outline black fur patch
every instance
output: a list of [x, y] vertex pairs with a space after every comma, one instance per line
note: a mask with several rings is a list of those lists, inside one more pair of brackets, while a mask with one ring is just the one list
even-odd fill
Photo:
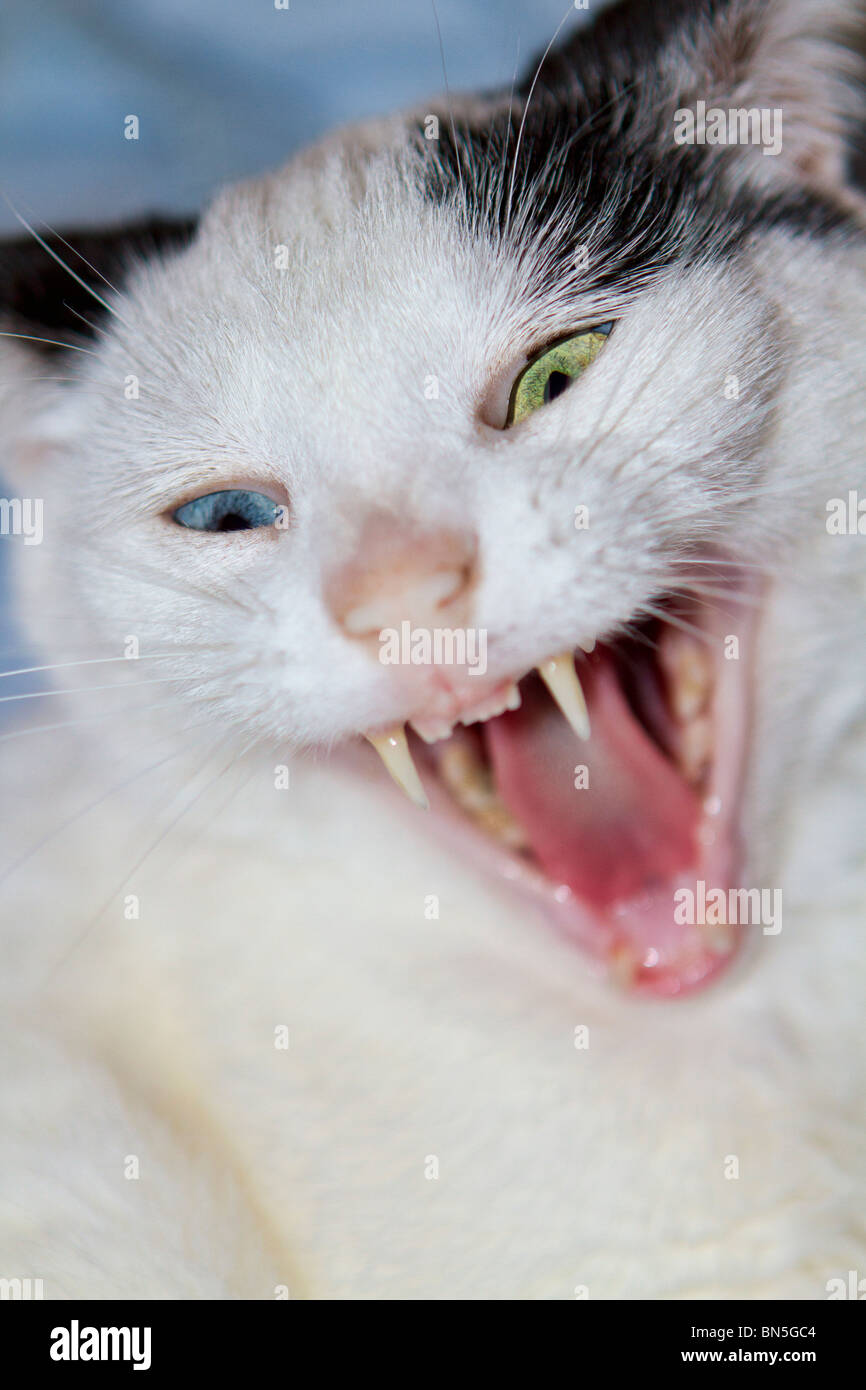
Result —
[[[587, 270], [584, 289], [623, 287], [673, 263], [724, 257], [755, 227], [780, 226], [817, 235], [855, 226], [846, 210], [799, 187], [777, 194], [743, 191], [733, 196], [721, 175], [722, 158], [716, 147], [678, 146], [661, 138], [663, 116], [674, 97], [670, 72], [672, 45], [691, 49], [731, 7], [728, 0], [641, 0], [607, 10], [530, 68], [516, 91], [513, 111], [506, 92], [489, 96], [491, 116], [453, 124], [443, 112], [438, 141], [418, 139], [430, 164], [427, 180], [428, 195], [437, 200], [452, 199], [462, 187], [471, 220], [498, 233], [513, 233], [518, 222], [530, 232], [537, 247], [554, 237], [555, 253], [540, 275], [556, 283], [562, 267], [573, 266], [576, 247], [603, 240], [604, 251]], [[753, 36], [744, 24], [728, 32], [727, 60], [734, 74], [748, 59]], [[568, 228], [567, 238], [553, 236], [552, 229]]]
[[[54, 339], [65, 345], [79, 343], [95, 336], [94, 328], [106, 317], [106, 310], [32, 236], [26, 235], [0, 244], [0, 322], [7, 331]], [[196, 220], [152, 218], [102, 231], [89, 229], [78, 232], [40, 234], [48, 246], [103, 298], [110, 294], [105, 279], [118, 288], [132, 260], [184, 247], [193, 238]], [[51, 357], [63, 351], [63, 347], [30, 341], [29, 347]]]

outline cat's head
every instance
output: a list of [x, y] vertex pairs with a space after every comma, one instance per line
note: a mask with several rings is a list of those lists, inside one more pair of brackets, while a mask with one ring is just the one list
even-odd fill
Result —
[[409, 723], [435, 743], [412, 742], [424, 786], [497, 848], [503, 870], [548, 898], [570, 931], [648, 988], [675, 993], [710, 975], [733, 944], [728, 925], [691, 926], [686, 892], [756, 885], [782, 833], [783, 803], [805, 776], [814, 784], [864, 703], [862, 645], [842, 656], [834, 630], [863, 580], [862, 538], [829, 533], [827, 503], [863, 486], [864, 260], [860, 201], [847, 174], [846, 137], [860, 110], [848, 26], [858, 6], [746, 0], [646, 5], [623, 5], [549, 54], [514, 93], [448, 103], [332, 137], [279, 172], [223, 193], [194, 230], [150, 224], [124, 239], [42, 239], [0, 255], [6, 330], [55, 342], [4, 339], [3, 464], [19, 498], [45, 499], [42, 544], [17, 544], [16, 573], [31, 630], [53, 653], [151, 657], [167, 691], [160, 717], [182, 727], [189, 709], [236, 740], [325, 749], [371, 735], [410, 794], [423, 796], [399, 732]]

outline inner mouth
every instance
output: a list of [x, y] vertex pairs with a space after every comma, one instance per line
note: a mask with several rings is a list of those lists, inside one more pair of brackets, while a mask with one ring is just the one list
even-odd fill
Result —
[[668, 596], [651, 605], [660, 616], [631, 625], [629, 634], [575, 655], [576, 668], [586, 701], [592, 735], [579, 741], [537, 673], [519, 681], [520, 706], [463, 727], [427, 746], [412, 740], [434, 808], [485, 849], [493, 870], [545, 900], [559, 926], [610, 968], [620, 983], [652, 994], [679, 995], [711, 979], [734, 953], [739, 933], [734, 924], [691, 922], [683, 888], [699, 896], [698, 883], [728, 893], [739, 869], [738, 805], [747, 713], [747, 626], [742, 612], [730, 604]]

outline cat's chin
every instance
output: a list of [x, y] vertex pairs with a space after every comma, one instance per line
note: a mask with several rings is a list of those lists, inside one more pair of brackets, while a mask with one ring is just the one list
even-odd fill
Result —
[[749, 715], [755, 594], [730, 569], [714, 597], [660, 599], [667, 617], [636, 625], [633, 635], [578, 654], [578, 669], [589, 713], [591, 738], [579, 742], [536, 674], [520, 680], [521, 706], [455, 731], [430, 745], [412, 740], [434, 816], [443, 832], [495, 874], [542, 906], [557, 927], [606, 966], [620, 984], [643, 993], [676, 997], [708, 982], [731, 960], [747, 926], [737, 919], [742, 899], [729, 891], [740, 887], [740, 804]]

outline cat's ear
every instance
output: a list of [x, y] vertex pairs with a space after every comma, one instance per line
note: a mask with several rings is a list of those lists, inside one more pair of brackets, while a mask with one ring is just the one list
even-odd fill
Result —
[[111, 302], [123, 289], [125, 276], [135, 264], [183, 247], [193, 236], [196, 223], [190, 219], [152, 218], [103, 230], [29, 233], [0, 243], [0, 469], [8, 477], [20, 471], [22, 457], [33, 458], [42, 423], [46, 425], [66, 395], [66, 364], [77, 359], [77, 349], [91, 350], [109, 315]]
[[692, 12], [679, 29], [679, 79], [674, 116], [675, 142], [700, 141], [726, 162], [730, 178], [767, 187], [800, 186], [840, 202], [860, 202], [851, 168], [866, 115], [864, 76], [866, 49], [866, 2], [862, 0], [695, 0], [684, 9]]

